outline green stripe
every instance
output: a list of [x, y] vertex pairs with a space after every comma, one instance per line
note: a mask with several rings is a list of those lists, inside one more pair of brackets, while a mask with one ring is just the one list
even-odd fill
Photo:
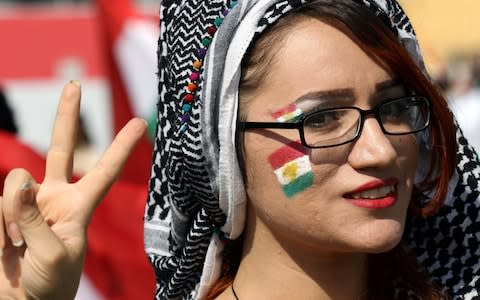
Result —
[[300, 121], [304, 115], [302, 114], [295, 116], [292, 118], [286, 121], [288, 123], [294, 123]]
[[147, 120], [148, 125], [147, 132], [148, 136], [151, 141], [154, 141], [156, 136], [157, 122], [157, 111], [155, 108]]
[[310, 172], [301, 176], [288, 184], [283, 186], [283, 190], [285, 195], [289, 198], [291, 198], [297, 194], [305, 190], [311, 186], [313, 185], [313, 174], [314, 173]]

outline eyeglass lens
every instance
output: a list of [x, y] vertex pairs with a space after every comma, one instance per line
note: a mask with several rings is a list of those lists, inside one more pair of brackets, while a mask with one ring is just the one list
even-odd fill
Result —
[[[306, 144], [313, 147], [324, 147], [342, 144], [353, 140], [357, 137], [362, 126], [363, 119], [361, 110], [357, 108], [337, 108], [316, 112], [306, 116], [303, 122], [303, 131]], [[382, 104], [373, 110], [385, 133], [394, 135], [399, 134], [406, 134], [418, 131], [423, 129], [428, 125], [429, 119], [429, 109], [427, 100], [419, 97], [408, 97], [386, 102]]]

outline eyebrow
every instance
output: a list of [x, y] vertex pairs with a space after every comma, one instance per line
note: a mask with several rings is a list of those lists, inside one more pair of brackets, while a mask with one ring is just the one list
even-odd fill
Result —
[[375, 86], [376, 92], [380, 92], [394, 87], [403, 86], [403, 84], [399, 79], [395, 78], [392, 79], [377, 83]]
[[[299, 97], [294, 101], [297, 103], [303, 100], [321, 99], [326, 101], [341, 100], [350, 100], [355, 97], [355, 93], [353, 88], [346, 88], [342, 89], [338, 89], [322, 91], [317, 91], [309, 92]], [[402, 85], [401, 81], [395, 78], [384, 81], [375, 84], [375, 89], [376, 93], [384, 91], [389, 89], [395, 87]]]
[[307, 93], [297, 98], [295, 102], [298, 102], [304, 100], [318, 99], [327, 100], [333, 100], [350, 99], [354, 98], [354, 90], [351, 88], [348, 88], [344, 89], [339, 89], [323, 91], [315, 91]]

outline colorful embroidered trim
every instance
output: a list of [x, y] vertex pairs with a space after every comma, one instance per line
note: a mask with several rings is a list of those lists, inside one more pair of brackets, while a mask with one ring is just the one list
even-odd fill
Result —
[[228, 15], [229, 11], [237, 5], [238, 1], [231, 1], [229, 7], [222, 10], [221, 15], [216, 18], [211, 26], [207, 28], [207, 36], [202, 39], [202, 47], [197, 50], [197, 58], [192, 64], [192, 68], [186, 88], [186, 92], [183, 96], [182, 110], [182, 114], [179, 118], [180, 123], [179, 132], [184, 132], [187, 130], [191, 112], [195, 98], [198, 85], [198, 81], [200, 77], [200, 72], [203, 65], [203, 60], [205, 57], [209, 46], [217, 30], [222, 23], [224, 18]]
[[293, 142], [277, 150], [269, 156], [269, 161], [279, 182], [282, 186], [283, 192], [289, 199], [313, 185], [313, 174], [307, 150], [299, 141]]
[[295, 122], [299, 120], [303, 114], [302, 110], [297, 107], [296, 104], [290, 104], [288, 106], [277, 111], [272, 113], [272, 116], [279, 122]]

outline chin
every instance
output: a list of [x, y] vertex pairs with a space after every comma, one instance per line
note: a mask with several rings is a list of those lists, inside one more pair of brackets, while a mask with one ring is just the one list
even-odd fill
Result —
[[399, 224], [396, 222], [389, 221], [390, 224], [383, 224], [380, 226], [375, 226], [376, 228], [370, 228], [363, 232], [357, 232], [357, 242], [361, 252], [374, 254], [383, 253], [388, 251], [394, 248], [401, 241], [403, 234], [403, 224]]
[[396, 246], [398, 245], [401, 239], [401, 238], [394, 240], [384, 241], [383, 243], [379, 243], [374, 245], [372, 245], [366, 249], [365, 253], [374, 254], [378, 254], [387, 252], [391, 250]]

